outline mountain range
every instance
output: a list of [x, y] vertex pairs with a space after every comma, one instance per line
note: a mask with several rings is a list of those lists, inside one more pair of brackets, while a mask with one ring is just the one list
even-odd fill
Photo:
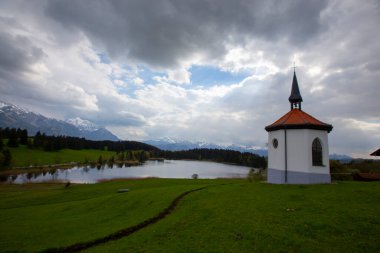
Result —
[[150, 140], [146, 140], [143, 142], [157, 147], [163, 150], [167, 150], [174, 151], [194, 149], [198, 148], [215, 149], [225, 149], [238, 151], [243, 152], [247, 152], [255, 154], [262, 156], [267, 156], [267, 151], [266, 149], [249, 146], [239, 145], [229, 144], [231, 145], [221, 145], [212, 143], [195, 141], [182, 140], [172, 139], [167, 137], [162, 139]]
[[[220, 145], [211, 143], [194, 141], [180, 140], [168, 138], [161, 138], [163, 139], [151, 140], [147, 140], [143, 142], [157, 147], [163, 150], [167, 150], [174, 151], [194, 149], [198, 148], [219, 149], [225, 149], [251, 153], [266, 157], [268, 156], [268, 150], [264, 148], [260, 148], [252, 146], [236, 145], [233, 144], [229, 145]], [[349, 162], [354, 159], [348, 155], [336, 154], [330, 154], [329, 156], [331, 160], [338, 160], [342, 162]]]
[[116, 141], [120, 139], [105, 128], [98, 126], [90, 121], [79, 118], [69, 119], [66, 121], [46, 117], [42, 115], [31, 112], [14, 105], [0, 101], [0, 127], [4, 128], [8, 127], [13, 128], [27, 129], [29, 136], [34, 135], [39, 131], [48, 135], [53, 135], [58, 136], [58, 135], [78, 137], [82, 137], [91, 140], [107, 140]]
[[[118, 141], [119, 138], [103, 127], [101, 127], [90, 121], [83, 119], [77, 117], [64, 121], [46, 117], [40, 114], [31, 112], [14, 105], [0, 101], [0, 127], [4, 128], [8, 127], [13, 128], [27, 129], [30, 136], [33, 135], [39, 131], [48, 135], [58, 135], [78, 137], [82, 137], [91, 140], [105, 140]], [[199, 148], [216, 149], [226, 149], [256, 154], [262, 156], [267, 156], [268, 152], [267, 149], [250, 146], [230, 144], [231, 145], [222, 145], [206, 142], [182, 140], [174, 139], [166, 137], [160, 139], [143, 141], [143, 142], [159, 148], [163, 150], [177, 151], [182, 150], [186, 150]], [[345, 161], [349, 161], [353, 159], [347, 155], [331, 154], [330, 159]]]

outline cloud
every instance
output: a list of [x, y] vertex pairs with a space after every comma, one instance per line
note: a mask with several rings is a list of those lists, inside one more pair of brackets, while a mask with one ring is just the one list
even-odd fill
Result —
[[[160, 0], [156, 1], [139, 0], [127, 1], [41, 1], [1, 1], [0, 7], [0, 98], [60, 119], [81, 117], [106, 126], [122, 137], [141, 140], [168, 136], [196, 140], [265, 146], [267, 135], [264, 128], [289, 110], [288, 99], [293, 72], [292, 63], [296, 61], [297, 76], [304, 101], [303, 109], [318, 118], [334, 125], [331, 135], [331, 151], [365, 153], [379, 142], [376, 130], [380, 119], [378, 114], [380, 91], [378, 84], [380, 77], [380, 34], [375, 32], [380, 21], [379, 4], [375, 1], [309, 1], [295, 0], [282, 2], [276, 1], [227, 0], [213, 1]], [[226, 82], [216, 79], [222, 77], [221, 73], [228, 73], [232, 81]], [[195, 74], [210, 75], [202, 82], [193, 78]]]
[[143, 84], [144, 82], [144, 80], [139, 77], [135, 77], [133, 80], [133, 83], [139, 85]]
[[21, 75], [26, 72], [30, 72], [33, 71], [33, 66], [46, 55], [42, 49], [34, 44], [28, 37], [22, 34], [15, 34], [9, 33], [7, 27], [12, 27], [18, 30], [22, 30], [26, 29], [15, 20], [16, 19], [4, 17], [0, 17], [0, 27], [3, 32], [0, 33], [0, 77], [3, 77], [11, 75]]
[[69, 3], [62, 1], [48, 1], [45, 11], [46, 15], [65, 27], [68, 32], [83, 32], [97, 45], [104, 48], [112, 58], [116, 59], [140, 61], [158, 69], [175, 67], [190, 59], [197, 58], [213, 59], [226, 54], [227, 50], [227, 44], [244, 45], [247, 40], [279, 40], [283, 43], [300, 45], [312, 39], [325, 28], [320, 19], [320, 14], [327, 6], [327, 1], [289, 1], [285, 2], [271, 1], [254, 1], [242, 0], [231, 2], [226, 0], [220, 1], [169, 1], [165, 0], [157, 1], [139, 1], [93, 1], [89, 2], [79, 1]]

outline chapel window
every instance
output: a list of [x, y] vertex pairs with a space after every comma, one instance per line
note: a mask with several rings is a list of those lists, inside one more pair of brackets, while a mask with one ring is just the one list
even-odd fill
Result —
[[320, 140], [317, 138], [315, 138], [312, 144], [312, 165], [315, 166], [323, 166], [322, 151], [322, 146]]

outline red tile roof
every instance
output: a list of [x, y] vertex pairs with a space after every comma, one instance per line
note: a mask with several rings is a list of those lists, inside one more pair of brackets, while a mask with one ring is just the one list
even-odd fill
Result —
[[322, 122], [316, 119], [310, 115], [297, 108], [292, 110], [283, 116], [272, 124], [265, 127], [266, 131], [273, 131], [281, 129], [308, 129], [325, 130], [329, 132], [333, 129], [332, 125]]

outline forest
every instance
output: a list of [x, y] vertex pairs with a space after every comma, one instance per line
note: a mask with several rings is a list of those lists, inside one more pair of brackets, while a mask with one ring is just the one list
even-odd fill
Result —
[[219, 149], [191, 149], [193, 150], [176, 151], [156, 150], [152, 152], [155, 157], [162, 157], [166, 159], [178, 159], [201, 160], [235, 164], [252, 167], [265, 169], [267, 163], [265, 158], [248, 152], [242, 153], [238, 151]]

